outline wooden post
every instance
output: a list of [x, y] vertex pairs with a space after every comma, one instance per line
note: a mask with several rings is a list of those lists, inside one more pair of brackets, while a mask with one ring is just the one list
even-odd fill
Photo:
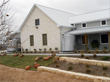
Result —
[[85, 36], [85, 49], [87, 52], [87, 33]]
[[109, 46], [109, 51], [110, 49], [110, 31], [108, 34], [108, 38]]

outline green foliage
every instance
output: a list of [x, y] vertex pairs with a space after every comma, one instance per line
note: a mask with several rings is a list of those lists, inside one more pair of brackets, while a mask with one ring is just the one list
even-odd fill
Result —
[[32, 53], [32, 51], [29, 52]]
[[83, 52], [81, 55], [81, 58], [85, 57], [84, 56]]
[[59, 66], [59, 64], [56, 64], [57, 69]]
[[28, 49], [25, 49], [26, 52], [28, 52]]
[[85, 56], [85, 59], [90, 59], [89, 56]]
[[72, 70], [74, 68], [72, 66], [68, 66], [68, 70]]
[[53, 48], [49, 48], [50, 52], [52, 49]]
[[96, 58], [97, 56], [95, 52], [93, 55], [93, 58]]
[[95, 52], [95, 53], [99, 53], [99, 51], [96, 47]]
[[42, 49], [39, 49], [39, 51], [42, 51]]
[[84, 53], [84, 52], [83, 48], [81, 51], [80, 49], [80, 53]]
[[107, 53], [107, 50], [105, 49], [102, 50], [104, 51], [102, 52]]
[[37, 51], [35, 48], [34, 50], [35, 54]]
[[104, 56], [106, 57], [102, 57], [101, 60], [109, 60], [110, 58], [109, 56]]
[[55, 50], [57, 51], [58, 49], [56, 46]]
[[91, 53], [91, 50], [86, 51], [89, 53]]
[[94, 48], [99, 48], [100, 44], [98, 40], [93, 40], [91, 43], [91, 47]]
[[105, 49], [107, 49], [107, 47], [102, 48]]

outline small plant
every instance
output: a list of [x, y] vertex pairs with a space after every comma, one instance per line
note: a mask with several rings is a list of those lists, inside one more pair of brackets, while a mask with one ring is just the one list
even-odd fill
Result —
[[72, 66], [68, 66], [68, 70], [72, 70], [74, 68]]
[[97, 49], [95, 49], [95, 53], [99, 53], [99, 50]]
[[77, 50], [74, 50], [74, 53], [77, 53]]
[[39, 49], [40, 52], [38, 53], [41, 53], [42, 49]]
[[90, 69], [86, 69], [86, 73], [90, 74], [89, 73], [92, 71]]
[[57, 69], [59, 66], [59, 64], [56, 64]]
[[85, 67], [90, 68], [90, 65], [86, 64]]
[[91, 53], [91, 50], [86, 51], [89, 53]]
[[110, 58], [109, 56], [105, 56], [105, 57], [100, 58], [103, 60], [109, 60]]
[[58, 48], [56, 46], [55, 50], [58, 51]]
[[106, 67], [102, 67], [103, 70], [108, 70], [108, 68]]
[[29, 52], [32, 53], [32, 51]]
[[107, 50], [105, 49], [102, 50], [104, 51], [102, 52], [107, 53]]
[[69, 65], [72, 65], [72, 63], [69, 63]]
[[90, 59], [89, 56], [85, 56], [85, 59]]
[[34, 50], [35, 54], [37, 51], [35, 48]]
[[54, 51], [51, 51], [51, 53], [54, 53]]
[[63, 62], [68, 62], [65, 60], [63, 60]]
[[26, 52], [28, 52], [28, 49], [25, 49]]
[[44, 48], [44, 52], [45, 54], [47, 49], [45, 48]]
[[83, 52], [81, 55], [81, 58], [85, 57], [84, 56]]
[[29, 53], [27, 50], [26, 53]]
[[54, 64], [57, 64], [59, 62], [56, 60], [54, 60]]
[[84, 53], [84, 50], [80, 50], [80, 53]]
[[50, 52], [52, 49], [53, 48], [49, 48]]
[[95, 52], [93, 55], [93, 58], [96, 58], [97, 56]]

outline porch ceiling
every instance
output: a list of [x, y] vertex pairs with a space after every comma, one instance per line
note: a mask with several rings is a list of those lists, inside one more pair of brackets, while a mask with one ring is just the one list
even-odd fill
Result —
[[87, 34], [94, 34], [99, 33], [110, 32], [110, 26], [106, 26], [108, 27], [95, 27], [91, 28], [79, 29], [65, 33], [68, 34], [78, 35]]

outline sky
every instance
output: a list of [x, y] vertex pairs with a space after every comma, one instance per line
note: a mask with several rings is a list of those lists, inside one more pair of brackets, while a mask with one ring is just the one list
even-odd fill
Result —
[[8, 11], [9, 15], [13, 15], [14, 13], [14, 21], [13, 25], [14, 24], [13, 26], [19, 28], [20, 28], [20, 27], [27, 15], [34, 4], [34, 3], [49, 7], [56, 9], [65, 11], [70, 12], [76, 14], [82, 14], [84, 13], [96, 11], [105, 9], [110, 8], [110, 0], [10, 0], [9, 4], [9, 8], [10, 6], [11, 8], [9, 12]]

